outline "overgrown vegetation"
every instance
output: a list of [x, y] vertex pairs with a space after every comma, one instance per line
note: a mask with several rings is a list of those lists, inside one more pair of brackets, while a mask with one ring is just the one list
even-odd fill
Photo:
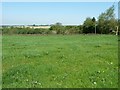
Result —
[[49, 34], [50, 30], [49, 32], [49, 29], [41, 29], [43, 28], [38, 29], [26, 28], [10, 27], [10, 28], [3, 27], [2, 30], [2, 34]]

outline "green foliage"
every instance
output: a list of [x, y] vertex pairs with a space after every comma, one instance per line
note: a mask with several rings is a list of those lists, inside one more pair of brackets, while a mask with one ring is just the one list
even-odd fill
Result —
[[83, 33], [87, 33], [85, 34], [90, 33], [95, 33], [95, 20], [92, 20], [95, 18], [92, 19], [89, 17], [85, 19], [87, 20], [84, 21], [83, 28]]
[[56, 34], [78, 34], [82, 33], [82, 26], [69, 26], [71, 25], [64, 26], [63, 27], [61, 23], [56, 23], [56, 24], [51, 26], [49, 30], [54, 31], [56, 31]]
[[92, 20], [95, 24], [96, 21], [95, 16], [94, 18], [93, 16]]
[[117, 20], [115, 18], [114, 10], [114, 6], [111, 6], [110, 8], [105, 11], [105, 12], [100, 15], [99, 14], [98, 21], [98, 25], [100, 32], [104, 34], [108, 34], [112, 31], [115, 31], [116, 29], [117, 24]]
[[3, 40], [2, 45], [2, 83], [3, 81], [2, 86], [4, 88], [118, 88], [118, 50], [117, 43], [118, 37], [113, 35], [56, 35], [41, 36], [35, 35], [3, 35], [2, 40]]
[[94, 16], [92, 19], [88, 17], [89, 18], [86, 18], [85, 22], [84, 20], [83, 29], [83, 33], [95, 33], [108, 34], [113, 32], [114, 31], [115, 32], [116, 31], [116, 27], [118, 24], [117, 19], [115, 19], [114, 9], [114, 5], [112, 6], [103, 13], [100, 14], [98, 18], [98, 20], [97, 22]]
[[49, 32], [49, 29], [45, 29], [39, 28], [40, 29], [27, 28], [19, 28], [15, 27], [7, 28], [4, 27], [2, 30], [2, 33], [5, 34], [49, 34], [50, 30]]
[[55, 24], [50, 27], [50, 30], [55, 31], [56, 31], [56, 34], [63, 34], [64, 32], [64, 26], [62, 26], [62, 24], [58, 22], [58, 23]]
[[65, 34], [80, 34], [80, 27], [78, 26], [65, 26]]

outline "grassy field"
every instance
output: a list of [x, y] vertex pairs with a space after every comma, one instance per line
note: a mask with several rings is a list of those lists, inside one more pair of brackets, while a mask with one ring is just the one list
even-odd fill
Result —
[[50, 35], [46, 36], [32, 35], [4, 35], [2, 41], [3, 39], [3, 46], [2, 48], [3, 52], [2, 63], [3, 77], [2, 75], [3, 82], [2, 87], [17, 88], [21, 87], [28, 88], [32, 88], [36, 87], [43, 88], [97, 88], [114, 88], [118, 87], [118, 40], [117, 36], [113, 35]]

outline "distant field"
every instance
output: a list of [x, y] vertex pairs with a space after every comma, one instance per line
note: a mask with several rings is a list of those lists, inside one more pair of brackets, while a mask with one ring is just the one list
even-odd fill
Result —
[[118, 40], [117, 36], [113, 35], [50, 35], [46, 36], [34, 35], [5, 35], [2, 37], [3, 43], [3, 57], [2, 61], [3, 77], [2, 75], [3, 82], [2, 87], [11, 88], [21, 88], [19, 87], [30, 88], [38, 87], [47, 88], [96, 88], [94, 87], [101, 88], [117, 88], [118, 86]]
[[40, 28], [49, 29], [51, 27], [49, 26], [29, 26], [29, 28], [39, 29]]

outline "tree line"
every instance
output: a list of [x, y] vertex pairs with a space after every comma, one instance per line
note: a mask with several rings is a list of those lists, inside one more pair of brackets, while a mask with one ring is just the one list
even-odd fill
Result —
[[97, 19], [94, 17], [90, 18], [92, 17], [87, 17], [83, 24], [84, 25], [78, 25], [76, 26], [72, 25], [74, 26], [69, 25], [65, 26], [61, 24], [63, 23], [58, 22], [53, 25], [50, 25], [52, 26], [48, 29], [36, 28], [38, 29], [28, 28], [30, 27], [24, 28], [11, 27], [9, 28], [3, 27], [2, 29], [2, 33], [5, 34], [89, 34], [87, 33], [96, 34], [114, 34], [118, 31], [116, 31], [120, 24], [120, 19], [119, 21], [116, 17], [115, 19], [115, 15], [114, 11], [115, 9], [113, 4], [112, 6], [105, 11], [106, 12], [101, 13]]

